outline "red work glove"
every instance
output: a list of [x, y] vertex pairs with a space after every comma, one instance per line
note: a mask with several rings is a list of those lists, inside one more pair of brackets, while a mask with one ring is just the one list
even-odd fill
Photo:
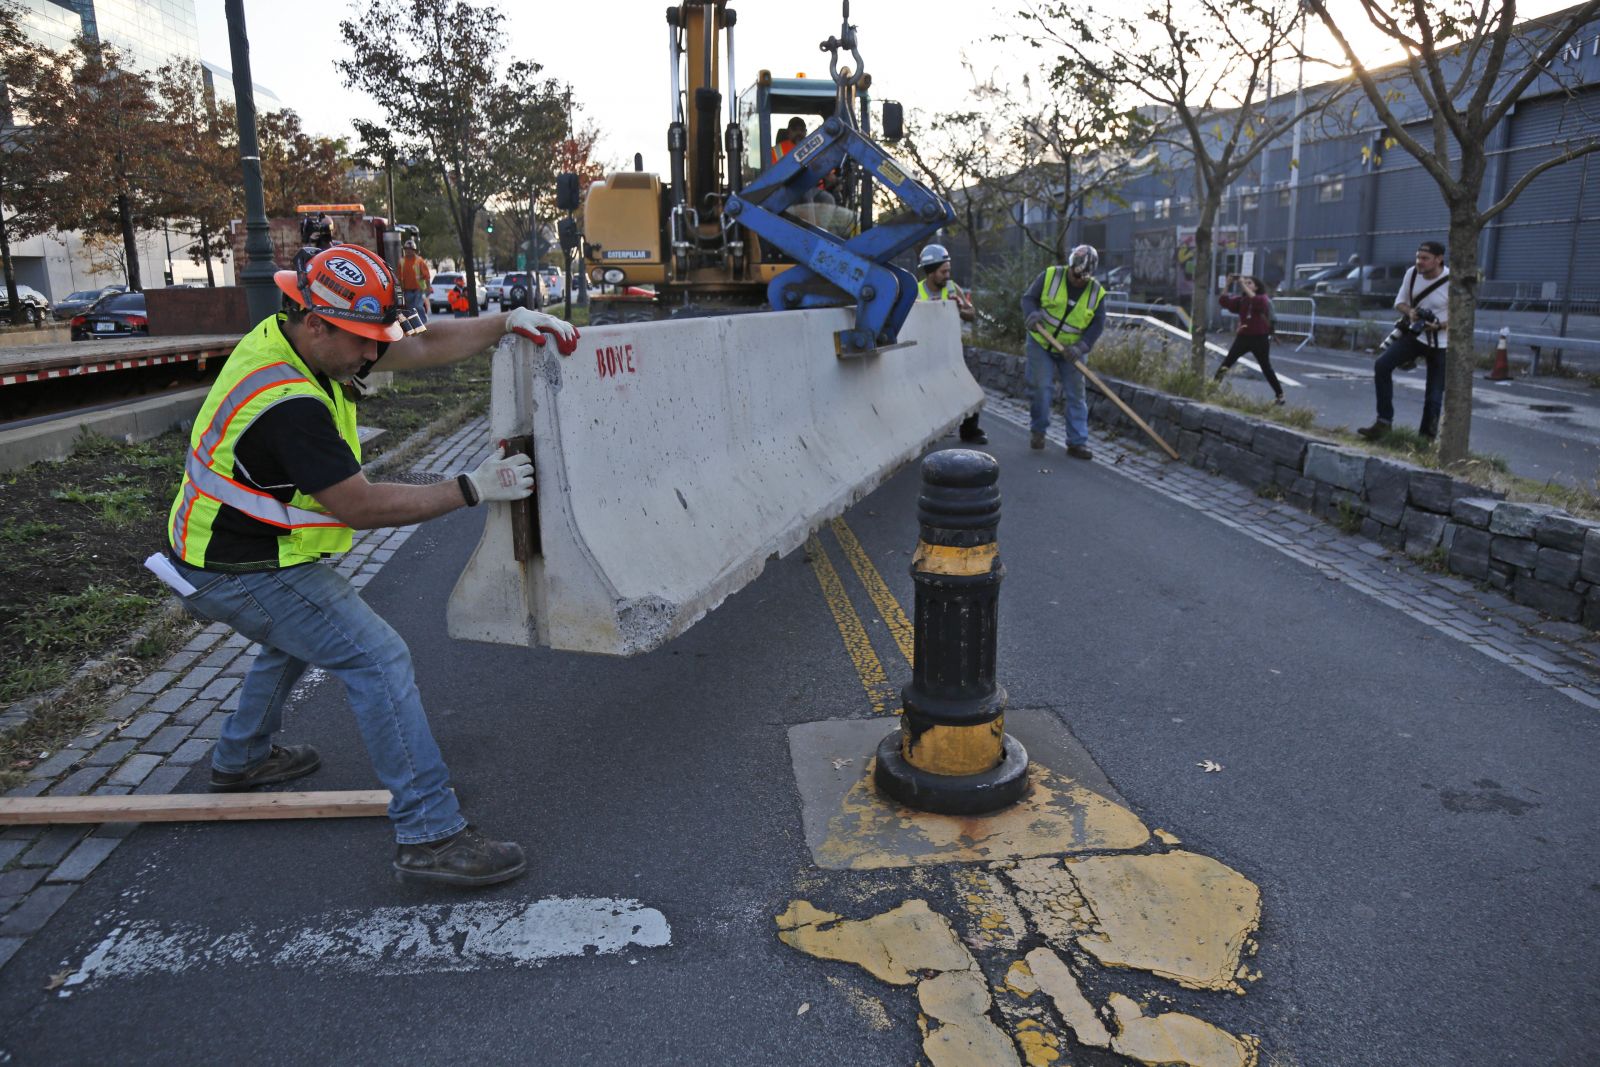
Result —
[[508, 314], [505, 321], [505, 331], [522, 336], [543, 347], [546, 333], [555, 338], [557, 350], [562, 355], [571, 355], [576, 349], [579, 334], [575, 327], [564, 320], [526, 308], [516, 308]]

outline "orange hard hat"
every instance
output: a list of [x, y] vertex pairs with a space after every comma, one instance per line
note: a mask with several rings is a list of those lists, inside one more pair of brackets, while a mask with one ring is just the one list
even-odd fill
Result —
[[273, 277], [279, 288], [296, 303], [347, 331], [381, 342], [398, 341], [410, 331], [403, 324], [395, 280], [386, 264], [365, 247], [347, 244], [334, 244], [309, 256], [302, 253], [294, 269], [277, 271]]

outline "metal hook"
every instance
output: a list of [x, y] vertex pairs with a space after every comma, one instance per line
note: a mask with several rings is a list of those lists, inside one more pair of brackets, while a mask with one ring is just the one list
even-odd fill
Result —
[[[858, 49], [855, 27], [849, 23], [849, 0], [843, 0], [843, 20], [839, 37], [831, 37], [820, 43], [819, 50], [831, 53], [830, 64], [830, 74], [841, 91], [859, 84], [864, 70], [864, 66]], [[838, 64], [839, 57], [838, 53], [841, 49], [849, 51], [854, 61], [854, 68], [846, 68], [845, 74], [841, 75]]]

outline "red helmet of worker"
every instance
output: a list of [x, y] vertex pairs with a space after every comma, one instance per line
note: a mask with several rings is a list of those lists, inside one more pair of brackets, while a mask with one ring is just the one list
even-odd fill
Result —
[[408, 331], [403, 324], [395, 280], [387, 265], [366, 248], [347, 244], [335, 244], [308, 257], [302, 255], [294, 270], [276, 271], [274, 279], [279, 288], [296, 303], [347, 331], [382, 342], [399, 341]]

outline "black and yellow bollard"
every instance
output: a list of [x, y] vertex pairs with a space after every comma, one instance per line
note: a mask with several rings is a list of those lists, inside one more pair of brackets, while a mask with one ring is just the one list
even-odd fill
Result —
[[909, 807], [940, 814], [971, 815], [992, 812], [1018, 801], [1027, 790], [1028, 756], [1022, 745], [1004, 733], [1005, 690], [995, 681], [998, 593], [1005, 570], [998, 556], [997, 527], [1000, 516], [997, 461], [983, 452], [948, 448], [927, 456], [922, 465], [923, 488], [919, 501], [920, 542], [911, 567], [915, 588], [913, 678], [902, 692], [904, 711], [900, 728], [884, 739], [877, 749], [875, 781], [882, 793]]

